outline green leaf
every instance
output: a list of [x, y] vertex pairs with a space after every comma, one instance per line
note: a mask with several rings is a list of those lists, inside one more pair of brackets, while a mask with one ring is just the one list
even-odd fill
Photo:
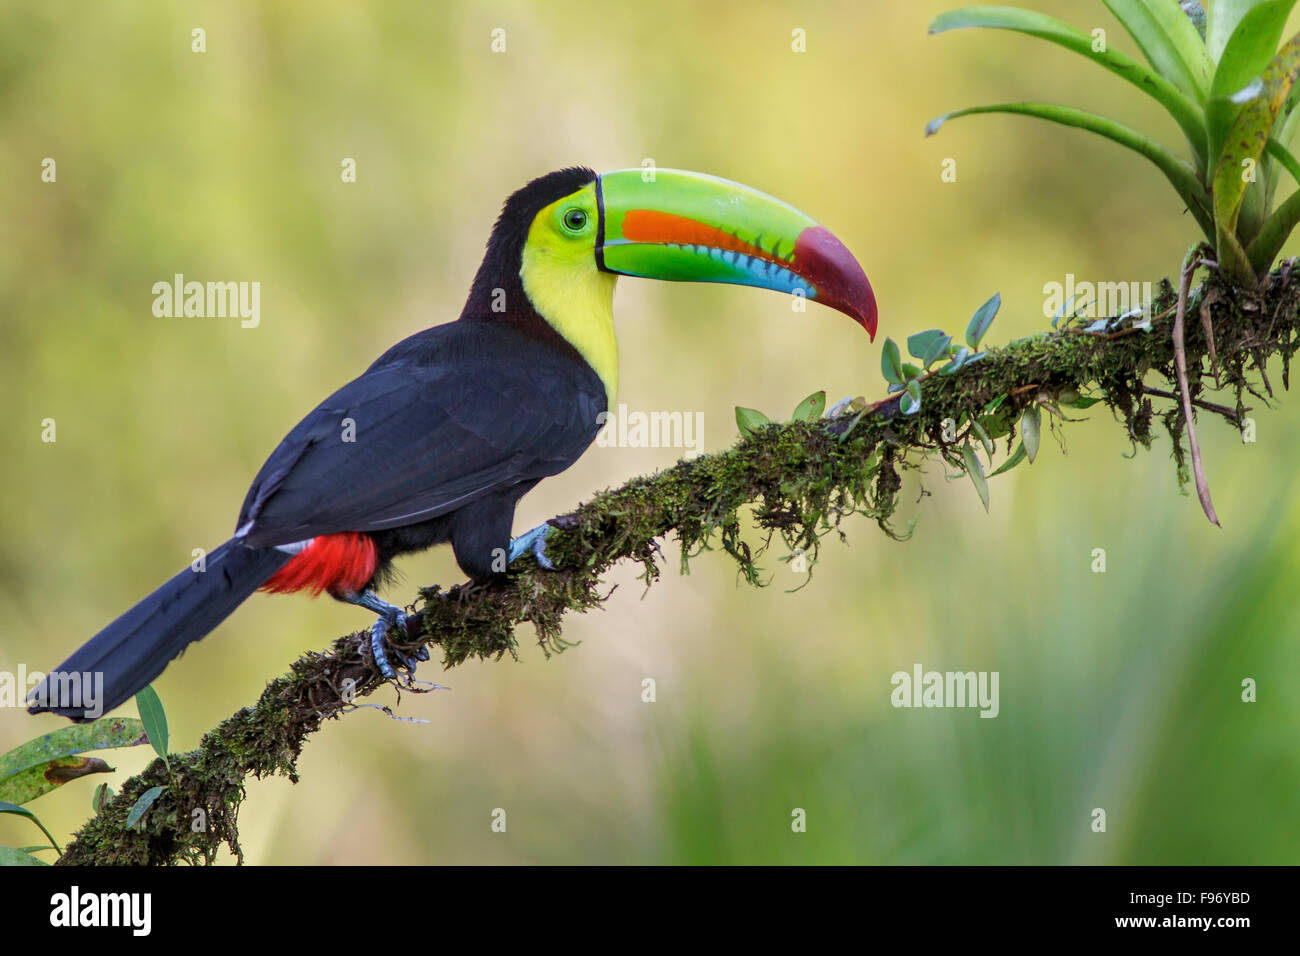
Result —
[[1246, 251], [1249, 262], [1256, 274], [1262, 275], [1270, 268], [1273, 261], [1300, 220], [1300, 189], [1292, 194], [1267, 219], [1256, 238], [1251, 242]]
[[946, 353], [951, 343], [951, 337], [940, 330], [934, 329], [910, 335], [907, 340], [907, 347], [910, 355], [919, 360], [923, 367], [927, 367]]
[[1031, 465], [1036, 457], [1040, 442], [1040, 408], [1035, 404], [1026, 410], [1021, 417], [1020, 424], [1022, 444]]
[[22, 850], [7, 846], [0, 846], [0, 866], [47, 866], [47, 863]]
[[850, 423], [848, 427], [839, 435], [838, 442], [843, 443], [867, 414], [869, 410], [868, 408], [862, 408], [857, 414]]
[[770, 420], [763, 413], [753, 409], [736, 406], [735, 411], [737, 424], [742, 435], [754, 433], [762, 426], [769, 424]]
[[1017, 446], [1013, 454], [1001, 466], [991, 473], [989, 477], [993, 477], [1013, 469], [1027, 458], [1027, 454], [1023, 440]]
[[939, 370], [947, 375], [958, 370], [971, 359], [971, 353], [967, 347], [963, 346], [958, 349], [954, 357]]
[[1085, 410], [1102, 401], [1101, 398], [1082, 396], [1072, 402], [1064, 403], [1066, 406], [1074, 409]]
[[921, 387], [919, 382], [914, 379], [909, 381], [903, 394], [900, 399], [900, 411], [905, 415], [913, 415], [921, 409]]
[[106, 783], [101, 783], [96, 787], [92, 797], [92, 808], [96, 814], [100, 813], [104, 808], [114, 797], [115, 793], [111, 787]]
[[1300, 34], [1287, 42], [1266, 68], [1263, 75], [1264, 90], [1259, 97], [1245, 105], [1233, 126], [1213, 176], [1213, 203], [1216, 228], [1216, 247], [1220, 269], [1231, 279], [1253, 288], [1258, 268], [1254, 266], [1254, 255], [1243, 250], [1237, 236], [1238, 221], [1248, 186], [1247, 171], [1254, 168], [1257, 180], [1262, 180], [1263, 172], [1259, 167], [1261, 157], [1267, 146], [1276, 117], [1300, 73]]
[[128, 829], [134, 828], [137, 824], [141, 822], [148, 810], [164, 790], [161, 786], [155, 786], [150, 788], [140, 796], [132, 807], [127, 816], [126, 825]]
[[0, 783], [0, 798], [19, 804], [26, 804], [45, 793], [73, 780], [92, 774], [114, 772], [114, 768], [98, 757], [73, 756], [60, 758], [35, 767], [28, 768], [5, 778]]
[[799, 404], [793, 412], [793, 421], [807, 422], [814, 421], [820, 418], [824, 411], [826, 403], [826, 394], [824, 390], [811, 394]]
[[150, 743], [158, 755], [167, 761], [169, 737], [165, 710], [156, 692], [150, 684], [137, 693], [135, 697], [140, 718]]
[[1239, 22], [1250, 9], [1260, 4], [1262, 0], [1209, 0], [1205, 41], [1207, 52], [1214, 62], [1220, 62], [1224, 51]]
[[1037, 12], [1008, 7], [987, 7], [979, 6], [950, 11], [939, 15], [931, 22], [929, 31], [933, 34], [961, 28], [985, 28], [1010, 30], [1051, 42], [1086, 57], [1137, 87], [1161, 104], [1180, 126], [1200, 165], [1205, 162], [1206, 129], [1199, 106], [1169, 80], [1107, 44], [1104, 51], [1096, 50], [1093, 36], [1055, 18]]
[[1135, 151], [1153, 163], [1174, 187], [1208, 238], [1214, 238], [1215, 230], [1210, 210], [1211, 201], [1192, 166], [1162, 146], [1131, 129], [1107, 118], [1071, 107], [1040, 103], [1007, 103], [967, 108], [951, 112], [932, 120], [926, 127], [926, 135], [932, 135], [948, 120], [969, 115], [992, 113], [1028, 115], [1094, 133]]
[[904, 384], [905, 382], [899, 348], [892, 338], [887, 338], [882, 348], [881, 363], [882, 374], [886, 381], [892, 384]]
[[[63, 727], [22, 744], [0, 757], [0, 800], [23, 804], [78, 775], [76, 761], [67, 759], [89, 751], [138, 745], [144, 742], [144, 727], [139, 720], [107, 716], [91, 723]], [[86, 772], [98, 772], [89, 769], [89, 765], [82, 765]]]
[[980, 342], [986, 333], [997, 313], [1001, 305], [1000, 293], [995, 293], [992, 297], [979, 307], [968, 324], [966, 332], [966, 342], [972, 350], [978, 350]]
[[35, 814], [31, 811], [21, 806], [5, 801], [0, 801], [0, 813], [7, 813], [25, 817], [35, 821], [37, 820]]
[[967, 473], [970, 477], [987, 513], [989, 509], [989, 494], [986, 480], [982, 465], [973, 446], [968, 443], [963, 446], [962, 451]]
[[981, 442], [986, 454], [991, 461], [994, 451], [994, 446], [992, 440], [985, 429], [978, 420], [972, 420], [971, 425], [971, 430]]
[[1160, 74], [1198, 102], [1204, 102], [1214, 67], [1203, 38], [1175, 0], [1104, 0], [1105, 4], [1133, 38], [1148, 61]]
[[1289, 150], [1284, 147], [1275, 139], [1270, 138], [1266, 146], [1266, 152], [1275, 159], [1291, 176], [1296, 183], [1300, 184], [1300, 163]]
[[[1258, 81], [1277, 51], [1287, 19], [1296, 0], [1264, 0], [1246, 13], [1232, 34], [1215, 69], [1205, 110], [1211, 168], [1216, 166], [1233, 125], [1247, 102], [1257, 97], [1264, 87]], [[1246, 100], [1236, 95], [1251, 88], [1253, 82], [1255, 93]]]
[[996, 439], [1002, 437], [1010, 432], [1010, 421], [1002, 415], [994, 414], [981, 417], [978, 422], [990, 439]]
[[58, 848], [57, 842], [36, 815], [31, 811], [21, 806], [4, 801], [0, 801], [0, 814], [11, 814], [24, 817], [30, 819], [34, 824], [40, 828], [52, 845]]

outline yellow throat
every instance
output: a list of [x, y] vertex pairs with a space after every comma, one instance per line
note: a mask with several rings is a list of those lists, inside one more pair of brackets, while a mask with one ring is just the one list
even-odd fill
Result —
[[597, 269], [591, 244], [567, 239], [557, 228], [557, 213], [561, 205], [571, 208], [576, 200], [590, 199], [590, 212], [593, 223], [597, 214], [593, 187], [589, 187], [573, 195], [557, 201], [539, 212], [534, 219], [522, 251], [520, 275], [524, 289], [536, 311], [581, 354], [601, 380], [606, 390], [609, 409], [614, 409], [618, 384], [618, 350], [613, 321], [613, 297], [617, 276]]

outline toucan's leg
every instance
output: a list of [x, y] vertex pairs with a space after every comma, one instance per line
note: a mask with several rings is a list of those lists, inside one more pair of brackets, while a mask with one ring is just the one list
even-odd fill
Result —
[[531, 550], [540, 566], [548, 570], [554, 570], [554, 566], [545, 553], [545, 542], [552, 529], [551, 525], [547, 523], [539, 526], [514, 539], [510, 543], [508, 551], [508, 563], [513, 563], [516, 558]]
[[[388, 660], [387, 633], [391, 626], [405, 632], [406, 614], [402, 609], [384, 601], [371, 591], [338, 595], [342, 600], [375, 611], [379, 616], [371, 630], [371, 651], [376, 665], [387, 680], [397, 680], [396, 672]], [[394, 649], [394, 653], [403, 667], [413, 676], [418, 662], [429, 660], [428, 648], [423, 647], [412, 657]]]

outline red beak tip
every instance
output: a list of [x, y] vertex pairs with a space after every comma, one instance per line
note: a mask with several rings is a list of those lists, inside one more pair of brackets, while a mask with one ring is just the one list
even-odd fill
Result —
[[823, 226], [813, 226], [804, 230], [797, 238], [794, 257], [797, 272], [812, 283], [816, 291], [816, 300], [845, 313], [857, 320], [867, 331], [873, 343], [877, 327], [877, 306], [872, 288], [860, 264], [843, 243]]

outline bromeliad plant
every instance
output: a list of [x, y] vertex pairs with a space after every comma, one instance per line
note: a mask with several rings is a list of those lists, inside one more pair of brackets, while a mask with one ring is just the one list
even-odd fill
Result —
[[1214, 248], [1220, 272], [1239, 288], [1255, 289], [1300, 219], [1300, 190], [1273, 209], [1280, 169], [1300, 183], [1300, 164], [1287, 148], [1300, 117], [1296, 84], [1300, 69], [1300, 33], [1279, 47], [1285, 23], [1297, 0], [1207, 0], [1205, 5], [1189, 0], [1103, 0], [1106, 6], [1133, 38], [1150, 67], [1110, 47], [1102, 30], [1087, 33], [1047, 15], [1014, 7], [971, 6], [942, 14], [930, 24], [931, 34], [969, 26], [1010, 30], [1050, 41], [1082, 55], [1133, 84], [1166, 108], [1186, 137], [1191, 159], [1182, 158], [1142, 133], [1107, 118], [1072, 107], [1032, 102], [978, 106], [952, 111], [926, 126], [930, 136], [948, 119], [980, 113], [1010, 113], [1034, 116], [1101, 135], [1146, 157], [1168, 178]]

